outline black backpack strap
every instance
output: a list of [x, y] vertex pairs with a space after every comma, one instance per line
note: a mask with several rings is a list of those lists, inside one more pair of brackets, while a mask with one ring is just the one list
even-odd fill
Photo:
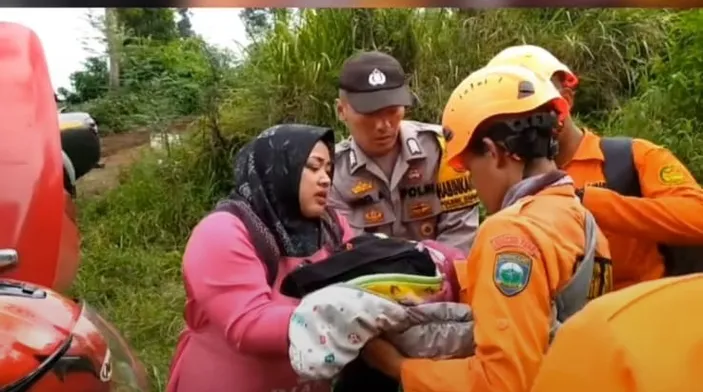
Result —
[[638, 173], [634, 162], [634, 158], [632, 148], [632, 138], [624, 137], [603, 137], [600, 141], [600, 147], [604, 157], [603, 172], [607, 188], [625, 196], [642, 197]]
[[243, 223], [247, 229], [251, 238], [252, 243], [259, 257], [263, 262], [267, 272], [267, 282], [271, 287], [274, 283], [277, 275], [280, 258], [280, 252], [276, 240], [261, 220], [251, 209], [247, 203], [236, 200], [226, 200], [218, 203], [214, 211], [218, 211], [227, 212], [238, 217]]

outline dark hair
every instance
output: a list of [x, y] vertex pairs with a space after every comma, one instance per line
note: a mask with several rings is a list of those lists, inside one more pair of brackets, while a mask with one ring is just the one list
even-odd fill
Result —
[[503, 115], [492, 117], [481, 123], [468, 145], [469, 151], [480, 156], [486, 152], [486, 147], [483, 139], [488, 138], [495, 142], [508, 152], [516, 155], [526, 162], [539, 158], [545, 158], [553, 160], [558, 151], [558, 145], [555, 136], [554, 130], [558, 127], [557, 116], [551, 105], [546, 105], [531, 112], [513, 115]]

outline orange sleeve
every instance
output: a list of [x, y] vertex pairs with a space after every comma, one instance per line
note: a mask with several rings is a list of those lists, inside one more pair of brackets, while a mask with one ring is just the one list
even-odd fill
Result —
[[700, 244], [703, 240], [703, 190], [683, 164], [669, 151], [665, 148], [640, 139], [634, 139], [633, 152], [638, 171], [643, 197], [626, 197], [608, 189], [592, 187], [587, 188], [584, 197], [584, 204], [594, 215], [603, 230], [673, 245]]
[[576, 314], [566, 322], [558, 332], [543, 362], [530, 392], [553, 392], [558, 391], [581, 392], [634, 392], [630, 378], [630, 359], [617, 341], [610, 327], [602, 315], [594, 314], [593, 309], [588, 307]]
[[515, 223], [495, 218], [487, 219], [480, 229], [465, 268], [457, 268], [461, 273], [461, 301], [471, 305], [474, 313], [475, 325], [474, 335], [476, 346], [475, 356], [466, 359], [444, 360], [416, 359], [405, 360], [401, 368], [401, 379], [404, 392], [487, 392], [491, 391], [518, 392], [529, 390], [547, 346], [551, 313], [550, 291], [543, 257], [531, 237]]

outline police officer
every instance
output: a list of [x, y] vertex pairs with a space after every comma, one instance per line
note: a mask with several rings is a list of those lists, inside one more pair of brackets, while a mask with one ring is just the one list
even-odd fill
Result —
[[339, 119], [346, 124], [352, 136], [336, 145], [334, 182], [330, 198], [330, 204], [345, 215], [356, 232], [376, 232], [412, 240], [432, 239], [468, 253], [479, 220], [478, 201], [475, 191], [470, 187], [468, 172], [457, 172], [448, 165], [443, 164], [444, 139], [441, 126], [404, 120], [406, 107], [412, 106], [413, 98], [405, 81], [405, 73], [399, 62], [390, 55], [375, 51], [359, 53], [347, 59], [342, 68], [339, 81], [340, 88], [336, 106]]

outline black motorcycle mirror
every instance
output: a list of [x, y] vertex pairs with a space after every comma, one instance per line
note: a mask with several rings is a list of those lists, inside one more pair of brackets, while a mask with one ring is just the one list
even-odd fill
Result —
[[98, 135], [89, 128], [77, 128], [61, 132], [61, 147], [65, 155], [69, 162], [64, 162], [64, 185], [66, 189], [71, 195], [75, 196], [75, 181], [82, 177], [96, 167], [101, 157], [101, 147]]

